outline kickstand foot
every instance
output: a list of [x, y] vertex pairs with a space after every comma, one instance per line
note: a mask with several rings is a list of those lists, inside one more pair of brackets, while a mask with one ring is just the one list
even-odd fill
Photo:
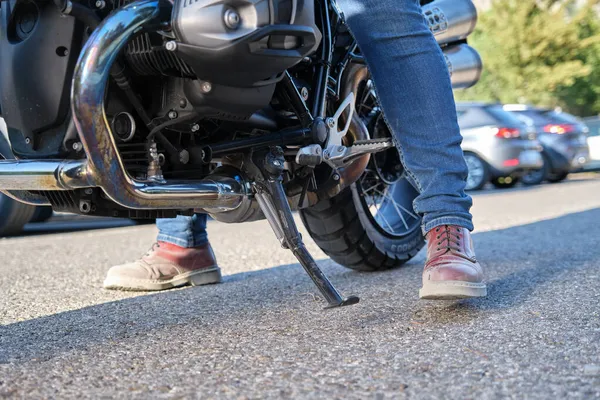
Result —
[[265, 179], [254, 184], [257, 199], [264, 214], [283, 247], [291, 250], [294, 255], [327, 301], [327, 309], [356, 304], [359, 302], [359, 298], [355, 296], [344, 298], [320, 269], [303, 242], [295, 222], [282, 185], [282, 177], [284, 161], [282, 148], [274, 147], [266, 156], [263, 163], [258, 163]]

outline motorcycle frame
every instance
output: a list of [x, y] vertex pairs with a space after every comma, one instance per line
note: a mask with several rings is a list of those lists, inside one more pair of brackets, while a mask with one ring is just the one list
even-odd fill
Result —
[[[338, 66], [336, 77], [334, 80], [331, 72], [334, 53], [333, 44], [335, 39], [332, 35], [332, 16], [330, 10], [334, 13], [333, 17], [337, 19], [338, 25], [344, 23], [344, 17], [334, 0], [315, 0], [318, 6], [317, 25], [321, 29], [322, 37], [321, 44], [317, 50], [320, 54], [319, 59], [315, 62], [317, 63], [313, 85], [315, 91], [311, 107], [307, 109], [311, 121], [319, 118], [325, 120], [327, 109], [327, 94], [330, 81], [335, 82], [335, 89], [334, 94], [339, 97], [341, 82], [341, 78], [347, 65], [351, 61], [364, 64], [362, 57], [354, 54], [357, 47], [355, 39], [353, 40]], [[296, 102], [305, 103], [300, 93], [296, 91], [293, 96]]]

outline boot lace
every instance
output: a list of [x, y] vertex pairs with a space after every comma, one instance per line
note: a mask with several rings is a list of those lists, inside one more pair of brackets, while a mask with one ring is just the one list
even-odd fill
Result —
[[444, 249], [448, 252], [453, 250], [458, 252], [462, 252], [460, 247], [460, 243], [462, 238], [462, 233], [460, 228], [450, 226], [449, 224], [444, 226], [435, 228], [436, 237], [437, 243], [437, 251]]

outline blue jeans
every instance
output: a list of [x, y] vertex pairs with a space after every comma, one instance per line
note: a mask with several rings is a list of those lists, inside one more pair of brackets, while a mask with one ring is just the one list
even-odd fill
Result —
[[[375, 87], [388, 125], [392, 131], [401, 160], [410, 179], [420, 193], [413, 203], [413, 209], [423, 217], [422, 228], [425, 233], [438, 226], [447, 224], [456, 225], [472, 230], [471, 199], [464, 191], [468, 171], [460, 145], [462, 140], [457, 121], [456, 111], [449, 74], [442, 52], [425, 22], [418, 0], [337, 0], [339, 6], [345, 15], [347, 23], [369, 65]], [[195, 216], [157, 222], [162, 235], [163, 229], [180, 243], [196, 243], [188, 239], [197, 235], [205, 238], [205, 226], [198, 222], [202, 217]]]
[[172, 219], [157, 219], [157, 226], [159, 230], [158, 241], [166, 242], [183, 247], [189, 248], [201, 246], [208, 243], [207, 230], [206, 232], [207, 214], [196, 214], [192, 216], [184, 216], [180, 215]]

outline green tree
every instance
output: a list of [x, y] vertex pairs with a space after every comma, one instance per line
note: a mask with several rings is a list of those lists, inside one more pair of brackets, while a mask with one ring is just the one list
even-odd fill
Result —
[[[544, 106], [563, 106], [570, 110], [588, 103], [589, 99], [583, 99], [577, 88], [588, 84], [588, 79], [598, 72], [598, 52], [600, 41], [600, 31], [595, 10], [598, 0], [590, 0], [583, 4], [576, 0], [495, 0], [490, 10], [480, 15], [477, 29], [469, 41], [481, 54], [484, 64], [484, 72], [479, 83], [469, 90], [455, 92], [458, 99], [493, 101], [505, 103], [524, 102]], [[600, 90], [588, 89], [585, 95], [590, 98], [598, 95]]]
[[[578, 55], [583, 63], [591, 68], [590, 74], [586, 76], [575, 78], [573, 85], [561, 85], [557, 88], [556, 93], [560, 105], [573, 114], [583, 116], [588, 116], [600, 114], [600, 43], [592, 43], [585, 51], [583, 51]], [[600, 20], [597, 10], [590, 10], [591, 12], [584, 13], [578, 23], [581, 39], [593, 37], [600, 31]]]

